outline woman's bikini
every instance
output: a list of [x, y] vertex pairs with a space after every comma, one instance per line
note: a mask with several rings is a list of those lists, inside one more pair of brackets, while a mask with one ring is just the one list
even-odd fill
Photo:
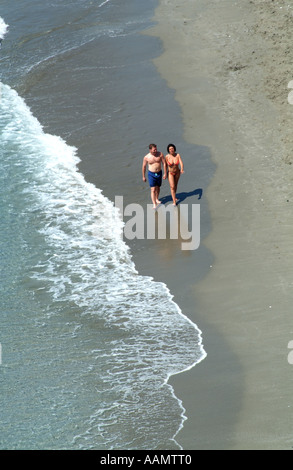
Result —
[[171, 156], [167, 156], [166, 159], [167, 163], [169, 167], [169, 173], [174, 176], [178, 174], [180, 172], [179, 165], [179, 159], [177, 156], [177, 160], [176, 160], [172, 162], [173, 163], [169, 162], [169, 157]]

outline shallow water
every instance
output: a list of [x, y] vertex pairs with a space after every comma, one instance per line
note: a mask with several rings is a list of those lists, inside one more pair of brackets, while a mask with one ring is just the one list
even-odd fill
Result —
[[[121, 55], [110, 55], [111, 40], [122, 35], [132, 42], [151, 16], [153, 3], [147, 9], [147, 19], [140, 2], [131, 0], [122, 6], [117, 1], [103, 2], [48, 2], [45, 7], [37, 1], [20, 2], [16, 13], [7, 1], [0, 12], [5, 22], [0, 24], [0, 32], [4, 38], [1, 53], [1, 162], [1, 287], [1, 406], [2, 410], [0, 448], [21, 449], [178, 449], [175, 436], [185, 420], [184, 407], [167, 382], [169, 376], [192, 366], [204, 357], [200, 332], [196, 326], [184, 316], [166, 286], [138, 273], [132, 261], [130, 252], [121, 235], [123, 226], [116, 208], [99, 188], [87, 182], [78, 169], [79, 151], [59, 136], [68, 133], [67, 122], [60, 120], [54, 125], [61, 130], [56, 136], [46, 132], [20, 95], [20, 88], [48, 70], [44, 65], [51, 61], [60, 63], [60, 56], [102, 38], [108, 54], [101, 54], [101, 68], [111, 56], [111, 67], [120, 66]], [[115, 112], [106, 114], [102, 110], [95, 120], [97, 127], [100, 121], [112, 131], [120, 122], [112, 118]], [[108, 86], [108, 74], [99, 78], [99, 87]], [[78, 112], [87, 115], [88, 106], [79, 102]], [[80, 73], [87, 73], [80, 64], [75, 64]], [[116, 42], [112, 50], [118, 50]], [[4, 24], [9, 24], [8, 33]]]

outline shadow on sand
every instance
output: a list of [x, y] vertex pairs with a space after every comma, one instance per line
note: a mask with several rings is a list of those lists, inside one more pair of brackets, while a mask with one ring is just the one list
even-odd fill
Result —
[[[202, 196], [203, 190], [200, 188], [194, 190], [189, 192], [185, 192], [177, 193], [176, 196], [178, 200], [178, 205], [186, 199], [194, 196], [198, 196], [198, 200], [200, 200]], [[172, 199], [171, 195], [168, 196], [160, 197], [161, 203], [164, 204], [165, 204], [172, 201]]]

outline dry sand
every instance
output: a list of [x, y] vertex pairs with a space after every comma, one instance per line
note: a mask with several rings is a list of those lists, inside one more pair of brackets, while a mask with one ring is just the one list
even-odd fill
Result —
[[212, 231], [202, 242], [213, 254], [215, 258], [209, 272], [203, 280], [194, 284], [194, 294], [200, 314], [195, 320], [203, 332], [203, 342], [208, 357], [190, 371], [171, 378], [177, 394], [183, 401], [188, 419], [177, 438], [184, 449], [291, 449], [293, 445], [293, 366], [288, 363], [288, 342], [293, 339], [293, 251], [292, 246], [293, 224], [293, 191], [292, 187], [293, 171], [293, 107], [288, 101], [288, 84], [293, 78], [293, 0], [183, 0], [160, 0], [155, 19], [159, 23], [148, 33], [162, 38], [165, 51], [155, 62], [161, 74], [176, 92], [176, 98], [181, 106], [185, 129], [185, 139], [192, 144], [207, 146], [217, 167], [215, 175], [205, 194], [208, 201], [212, 222]]

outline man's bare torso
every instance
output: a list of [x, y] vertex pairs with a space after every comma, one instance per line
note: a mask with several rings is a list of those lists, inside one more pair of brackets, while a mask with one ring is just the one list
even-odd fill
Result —
[[157, 151], [155, 156], [150, 153], [145, 156], [145, 159], [148, 164], [148, 167], [149, 171], [153, 172], [157, 172], [161, 171], [162, 165], [161, 167], [162, 161], [162, 153]]

